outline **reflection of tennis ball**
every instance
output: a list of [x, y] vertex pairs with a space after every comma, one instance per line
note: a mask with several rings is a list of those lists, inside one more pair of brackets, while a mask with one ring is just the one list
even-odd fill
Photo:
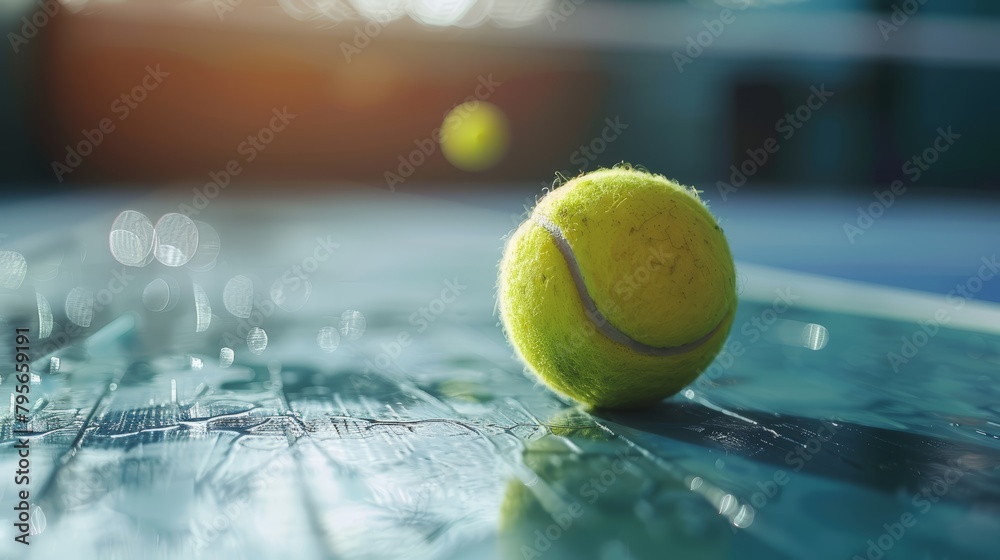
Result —
[[493, 104], [479, 101], [469, 101], [456, 107], [446, 115], [441, 129], [440, 140], [443, 154], [454, 167], [468, 171], [479, 171], [492, 167], [505, 155], [508, 146], [509, 136], [507, 121], [502, 111]]
[[727, 520], [702, 496], [694, 492], [681, 480], [622, 444], [601, 436], [598, 428], [579, 424], [578, 419], [566, 418], [554, 422], [579, 429], [563, 428], [561, 435], [549, 435], [528, 444], [523, 454], [523, 464], [536, 477], [529, 487], [517, 479], [508, 484], [500, 512], [500, 550], [503, 559], [577, 560], [584, 558], [609, 558], [705, 560], [728, 557], [733, 533]]
[[600, 170], [577, 177], [545, 196], [509, 240], [500, 267], [498, 292], [500, 313], [507, 335], [524, 359], [549, 386], [582, 402], [603, 407], [634, 407], [650, 404], [679, 391], [709, 365], [722, 346], [732, 324], [737, 304], [733, 259], [722, 230], [694, 191], [659, 176], [627, 167]]

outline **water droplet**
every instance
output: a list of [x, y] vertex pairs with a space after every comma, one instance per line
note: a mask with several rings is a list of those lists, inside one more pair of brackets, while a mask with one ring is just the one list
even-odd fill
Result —
[[127, 210], [118, 215], [113, 223], [109, 238], [110, 249], [114, 258], [123, 265], [137, 267], [145, 266], [150, 263], [153, 257], [153, 249], [155, 242], [155, 231], [151, 222], [144, 214], [131, 210]]
[[731, 494], [726, 494], [721, 498], [719, 505], [719, 513], [725, 515], [731, 514], [738, 506], [738, 502], [736, 498]]
[[258, 355], [262, 354], [266, 347], [268, 342], [268, 338], [266, 333], [261, 327], [252, 327], [247, 336], [247, 341], [248, 349], [254, 354]]
[[218, 257], [221, 251], [221, 239], [217, 231], [210, 225], [204, 222], [195, 220], [193, 222], [197, 228], [198, 236], [198, 244], [195, 254], [187, 264], [188, 268], [197, 272], [206, 272], [211, 270], [216, 266]]
[[365, 331], [366, 327], [366, 320], [364, 316], [361, 312], [353, 310], [348, 310], [342, 313], [340, 321], [340, 333], [346, 340], [357, 340], [361, 338]]
[[45, 297], [41, 294], [36, 292], [36, 300], [38, 311], [39, 324], [38, 335], [38, 339], [43, 339], [48, 338], [51, 334], [53, 326], [53, 318], [50, 306]]
[[229, 280], [224, 288], [223, 297], [223, 303], [226, 309], [233, 315], [240, 318], [249, 318], [251, 314], [253, 305], [253, 283], [251, 279], [242, 275], [238, 275]]
[[802, 333], [802, 342], [803, 346], [812, 350], [820, 350], [826, 347], [829, 337], [828, 329], [825, 326], [813, 323], [810, 323], [803, 328]]
[[156, 243], [154, 253], [157, 260], [166, 266], [177, 267], [182, 266], [191, 260], [198, 248], [198, 228], [190, 218], [182, 214], [176, 213], [170, 213], [161, 217], [154, 228]]
[[270, 288], [270, 296], [273, 302], [280, 308], [288, 312], [295, 312], [302, 308], [306, 303], [311, 295], [312, 285], [309, 280], [300, 276], [288, 276], [284, 275], [276, 279]]
[[732, 519], [732, 524], [738, 528], [744, 528], [748, 527], [753, 523], [755, 516], [755, 510], [749, 505], [742, 505], [736, 514]]
[[334, 352], [339, 345], [340, 341], [340, 334], [338, 330], [331, 326], [324, 326], [319, 331], [317, 338], [317, 343], [322, 350], [326, 352]]
[[65, 311], [68, 319], [75, 324], [81, 327], [89, 327], [93, 319], [94, 307], [94, 296], [91, 291], [81, 287], [75, 287], [68, 293], [65, 303]]
[[210, 327], [211, 321], [211, 306], [207, 295], [204, 289], [197, 284], [193, 284], [194, 301], [196, 316], [196, 332], [204, 332]]
[[234, 349], [227, 347], [223, 347], [220, 351], [220, 368], [228, 368], [233, 364], [234, 360]]
[[170, 289], [166, 281], [161, 278], [156, 278], [149, 283], [144, 289], [142, 295], [142, 304], [149, 310], [155, 312], [162, 312], [167, 308], [170, 302]]
[[31, 535], [36, 535], [42, 533], [45, 529], [47, 525], [47, 521], [44, 512], [40, 506], [35, 506], [30, 515], [29, 523]]
[[13, 289], [18, 289], [26, 276], [27, 268], [27, 264], [24, 256], [17, 252], [11, 251], [0, 251], [0, 288]]

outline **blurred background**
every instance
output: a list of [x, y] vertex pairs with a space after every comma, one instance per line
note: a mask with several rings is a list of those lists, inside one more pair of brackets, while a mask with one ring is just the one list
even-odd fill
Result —
[[[11, 327], [32, 328], [30, 415], [0, 414], [0, 473], [21, 464], [11, 444], [24, 433], [32, 439], [31, 551], [37, 558], [387, 558], [527, 558], [525, 542], [551, 558], [902, 558], [993, 558], [1000, 524], [1000, 278], [996, 152], [1000, 82], [1000, 4], [984, 0], [0, 0], [0, 328], [0, 365], [13, 362]], [[728, 237], [738, 270], [739, 309], [726, 349], [696, 383], [653, 409], [634, 413], [582, 413], [529, 375], [504, 336], [496, 310], [496, 269], [506, 237], [541, 195], [567, 177], [625, 161], [698, 188]], [[576, 502], [588, 511], [556, 546], [536, 540]], [[582, 488], [619, 473], [614, 491], [591, 501]], [[0, 522], [0, 559], [13, 553], [15, 524]], [[907, 514], [922, 521], [903, 538], [896, 528]], [[628, 471], [615, 470], [614, 457], [637, 451]], [[11, 513], [16, 492], [0, 489], [0, 509]], [[8, 370], [0, 394], [16, 390]]]
[[[986, 1], [883, 0], [799, 1], [773, 0], [604, 1], [598, 0], [6, 0], [0, 8], [7, 48], [0, 49], [0, 170], [5, 200], [53, 194], [141, 197], [154, 193], [180, 202], [183, 214], [194, 215], [220, 194], [277, 196], [288, 203], [360, 189], [453, 198], [509, 213], [512, 228], [556, 178], [618, 163], [631, 162], [698, 188], [728, 230], [737, 260], [944, 294], [970, 275], [969, 266], [994, 251], [997, 169], [992, 160], [1000, 114], [991, 107], [1000, 88], [1000, 6]], [[977, 298], [1000, 302], [1000, 283], [986, 283]], [[44, 230], [47, 222], [27, 220], [16, 231]]]
[[[405, 190], [519, 183], [535, 185], [551, 182], [554, 170], [567, 174], [624, 161], [639, 163], [707, 190], [721, 181], [734, 186], [733, 173], [771, 138], [773, 155], [749, 177], [752, 188], [816, 193], [866, 192], [909, 177], [903, 166], [951, 128], [965, 146], [923, 170], [910, 187], [915, 192], [991, 194], [1000, 177], [992, 160], [1000, 114], [991, 108], [1000, 85], [1000, 5], [983, 0], [842, 0], [817, 2], [786, 0], [652, 1], [558, 0], [5, 0], [0, 8], [6, 45], [0, 52], [1, 181], [5, 190], [30, 195], [98, 186], [119, 189], [188, 189], [206, 182], [232, 159], [258, 152], [239, 174], [240, 189], [313, 188], [348, 181]], [[495, 105], [509, 134], [497, 145], [501, 155], [469, 170], [430, 146], [410, 172], [404, 163], [455, 106], [470, 99]], [[294, 114], [294, 124], [255, 149], [244, 141], [268, 126], [275, 108]], [[833, 94], [810, 101], [813, 87]], [[112, 130], [93, 138], [103, 121]], [[397, 173], [406, 185], [386, 179]]]

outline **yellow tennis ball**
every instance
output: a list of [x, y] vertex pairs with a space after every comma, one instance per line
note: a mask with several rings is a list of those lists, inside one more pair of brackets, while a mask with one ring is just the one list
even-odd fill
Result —
[[495, 105], [480, 101], [469, 101], [456, 107], [446, 115], [441, 128], [440, 139], [443, 154], [450, 163], [460, 169], [468, 171], [479, 171], [495, 166], [506, 153], [509, 142], [509, 127], [504, 113]]
[[507, 242], [500, 268], [498, 291], [500, 315], [506, 334], [522, 358], [546, 384], [557, 391], [582, 402], [598, 407], [625, 408], [649, 405], [675, 393], [695, 379], [715, 358], [730, 331], [737, 306], [734, 262], [723, 231], [694, 190], [653, 174], [625, 166], [600, 170], [577, 177], [545, 196]]

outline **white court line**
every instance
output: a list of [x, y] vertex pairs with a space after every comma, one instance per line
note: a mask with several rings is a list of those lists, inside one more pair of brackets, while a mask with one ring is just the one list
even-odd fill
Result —
[[761, 302], [770, 302], [776, 297], [775, 290], [791, 288], [794, 294], [801, 297], [796, 306], [846, 314], [908, 322], [925, 321], [933, 318], [939, 310], [945, 310], [950, 318], [947, 327], [996, 334], [1000, 334], [1000, 304], [967, 299], [961, 310], [946, 300], [945, 295], [812, 274], [737, 261], [738, 283], [746, 282], [740, 293], [740, 299]]

